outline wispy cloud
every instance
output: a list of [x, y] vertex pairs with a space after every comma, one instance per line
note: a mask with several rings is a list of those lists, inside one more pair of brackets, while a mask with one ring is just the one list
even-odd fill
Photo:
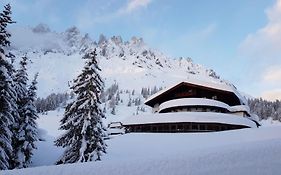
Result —
[[254, 33], [249, 34], [241, 44], [240, 49], [240, 51], [250, 57], [255, 57], [255, 58], [271, 60], [275, 61], [276, 57], [281, 58], [281, 0], [277, 0], [273, 7], [267, 9], [266, 12], [267, 17], [268, 21], [266, 25], [263, 27], [259, 29]]
[[150, 0], [128, 0], [126, 5], [118, 10], [118, 13], [121, 14], [128, 14], [135, 11], [135, 10], [139, 10], [138, 9], [147, 7], [152, 1]]
[[93, 6], [97, 6], [98, 5], [93, 5], [91, 1], [88, 2], [81, 6], [79, 10], [78, 9], [77, 20], [78, 26], [81, 28], [90, 28], [94, 27], [95, 24], [100, 23], [106, 23], [111, 22], [111, 21], [121, 17], [130, 17], [131, 14], [143, 8], [145, 8], [153, 1], [151, 0], [127, 0], [127, 2], [122, 5], [118, 9], [118, 6], [116, 9], [116, 3], [115, 6], [113, 1], [106, 1], [109, 3], [98, 4], [99, 8], [97, 8], [95, 12], [92, 9]]
[[279, 83], [277, 84], [281, 85], [281, 66], [273, 66], [269, 68], [268, 68], [263, 75], [263, 81], [266, 83]]
[[265, 13], [267, 17], [267, 21], [266, 25], [254, 32], [247, 35], [247, 36], [241, 43], [239, 48], [239, 52], [242, 57], [247, 57], [252, 63], [252, 67], [249, 71], [255, 72], [255, 76], [260, 78], [259, 84], [263, 87], [260, 96], [270, 100], [274, 100], [278, 98], [281, 99], [281, 44], [281, 0], [276, 0], [273, 6], [265, 10]]

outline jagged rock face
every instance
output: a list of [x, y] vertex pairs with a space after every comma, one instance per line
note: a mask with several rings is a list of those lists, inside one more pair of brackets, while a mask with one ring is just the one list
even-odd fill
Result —
[[81, 71], [84, 62], [81, 58], [86, 51], [90, 49], [97, 48], [100, 66], [102, 70], [101, 74], [105, 81], [105, 86], [109, 86], [116, 81], [122, 89], [134, 89], [138, 90], [142, 87], [164, 87], [176, 82], [186, 79], [191, 76], [197, 76], [204, 79], [207, 78], [213, 81], [221, 81], [214, 71], [207, 69], [200, 65], [193, 63], [192, 58], [171, 58], [156, 50], [152, 49], [146, 45], [142, 38], [132, 37], [130, 41], [125, 41], [119, 36], [113, 36], [107, 39], [104, 35], [100, 35], [99, 40], [96, 42], [90, 38], [88, 34], [82, 34], [77, 27], [72, 27], [61, 33], [54, 32], [44, 25], [39, 25], [34, 28], [20, 28], [12, 30], [12, 44], [11, 51], [18, 57], [26, 53], [33, 63], [30, 67], [29, 72], [30, 76], [39, 71], [39, 96], [46, 96], [53, 92], [64, 92], [69, 89], [67, 84]]

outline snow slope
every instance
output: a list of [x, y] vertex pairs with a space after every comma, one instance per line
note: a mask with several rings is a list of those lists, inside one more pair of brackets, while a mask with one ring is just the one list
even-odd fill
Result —
[[281, 164], [280, 160], [281, 144], [280, 126], [255, 129], [245, 129], [241, 130], [212, 133], [183, 133], [165, 134], [161, 133], [157, 134], [128, 134], [114, 138], [108, 141], [108, 153], [104, 156], [100, 162], [81, 163], [68, 165], [52, 166], [47, 166], [0, 172], [4, 175], [32, 175], [36, 174], [45, 175], [68, 175], [85, 174], [89, 175], [93, 174], [114, 174], [118, 175], [129, 174], [145, 174], [152, 175], [159, 174], [163, 175], [178, 174], [212, 174], [210, 175], [225, 174], [233, 175], [240, 174], [258, 174], [262, 175], [269, 174], [281, 174]]

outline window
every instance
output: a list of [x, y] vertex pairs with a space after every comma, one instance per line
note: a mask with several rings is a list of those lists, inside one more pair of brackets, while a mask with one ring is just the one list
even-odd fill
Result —
[[150, 127], [148, 126], [143, 126], [142, 128], [143, 132], [149, 132], [150, 131]]
[[171, 131], [175, 131], [176, 129], [176, 125], [172, 124], [171, 127]]
[[215, 125], [214, 128], [215, 131], [219, 131], [219, 126], [217, 125]]
[[214, 130], [212, 126], [213, 125], [207, 125], [207, 130], [211, 131]]
[[170, 131], [169, 130], [169, 125], [164, 125], [163, 127], [163, 131], [166, 132]]
[[192, 130], [198, 130], [198, 128], [197, 124], [192, 124]]
[[205, 130], [205, 125], [203, 124], [198, 125], [200, 126], [200, 130]]
[[161, 132], [163, 131], [163, 126], [159, 125], [161, 126], [158, 126], [158, 131]]
[[190, 130], [190, 124], [188, 123], [184, 125], [184, 130], [186, 131]]
[[183, 126], [184, 125], [180, 124], [178, 125], [177, 126], [177, 130], [179, 131], [183, 130]]

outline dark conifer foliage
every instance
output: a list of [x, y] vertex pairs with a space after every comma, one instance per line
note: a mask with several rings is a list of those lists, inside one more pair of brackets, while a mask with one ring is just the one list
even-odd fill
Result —
[[259, 120], [265, 120], [270, 118], [274, 120], [278, 120], [281, 121], [281, 101], [278, 100], [274, 101], [268, 101], [261, 98], [257, 98], [255, 99], [249, 99], [248, 102], [251, 112], [255, 114], [259, 117]]
[[38, 140], [37, 131], [37, 126], [35, 120], [39, 117], [37, 117], [35, 105], [36, 91], [37, 78], [38, 74], [35, 75], [35, 79], [33, 80], [31, 86], [27, 87], [28, 76], [27, 73], [27, 67], [26, 69], [28, 59], [25, 55], [20, 62], [20, 67], [17, 71], [15, 77], [16, 88], [17, 96], [17, 103], [19, 114], [19, 118], [14, 120], [16, 124], [14, 127], [14, 134], [13, 143], [14, 153], [13, 168], [24, 168], [29, 166], [31, 162], [31, 158], [33, 154], [33, 151], [36, 147], [34, 142]]
[[27, 85], [28, 77], [26, 70], [27, 62], [27, 58], [25, 55], [20, 62], [20, 67], [16, 72], [14, 76], [15, 90], [17, 96], [16, 105], [17, 103], [18, 113], [19, 115], [16, 117], [14, 117], [14, 123], [12, 126], [13, 135], [12, 140], [13, 151], [12, 168], [21, 167], [20, 165], [23, 162], [20, 157], [24, 157], [21, 154], [20, 148], [22, 147], [22, 142], [24, 142], [19, 140], [24, 138], [19, 138], [20, 127], [22, 127], [22, 120], [25, 118], [24, 113], [24, 109], [26, 101], [25, 101], [27, 94]]
[[35, 102], [35, 107], [36, 105], [37, 112], [43, 113], [45, 112], [54, 110], [60, 107], [65, 107], [68, 100], [72, 98], [72, 94], [64, 93], [53, 93], [44, 98], [37, 98]]
[[4, 6], [4, 10], [0, 14], [0, 169], [7, 169], [27, 167], [31, 162], [32, 151], [35, 147], [34, 143], [37, 139], [37, 129], [35, 121], [37, 117], [36, 110], [34, 104], [36, 96], [36, 80], [34, 80], [29, 88], [27, 88], [28, 77], [26, 68], [28, 60], [26, 56], [22, 57], [20, 64], [20, 68], [16, 71], [10, 61], [13, 63], [14, 55], [7, 51], [7, 47], [11, 45], [9, 39], [11, 35], [7, 30], [7, 25], [14, 23], [11, 18], [11, 6], [8, 4]]
[[20, 163], [18, 168], [27, 167], [31, 164], [31, 158], [33, 154], [33, 150], [36, 149], [35, 141], [39, 140], [38, 139], [38, 131], [37, 127], [36, 120], [38, 117], [35, 105], [36, 94], [37, 86], [36, 88], [38, 74], [36, 74], [33, 80], [27, 90], [27, 95], [25, 99], [25, 105], [23, 110], [23, 114], [24, 118], [21, 118], [21, 123], [19, 133], [19, 139], [21, 143], [22, 141], [22, 147], [19, 153], [22, 155], [21, 160], [20, 158]]
[[13, 87], [13, 83], [12, 78], [9, 74], [10, 69], [10, 65], [9, 64], [5, 58], [5, 57], [1, 52], [0, 59], [0, 169], [6, 169], [10, 168], [10, 162], [9, 164], [12, 154], [12, 145], [11, 147], [12, 139], [12, 134], [11, 127], [14, 122], [14, 114], [17, 108], [15, 98], [16, 100], [16, 93]]
[[84, 162], [96, 160], [101, 160], [101, 155], [106, 152], [106, 145], [103, 138], [105, 135], [105, 129], [102, 122], [102, 118], [106, 118], [105, 117], [100, 106], [100, 94], [103, 89], [103, 82], [101, 78], [98, 73], [100, 70], [96, 58], [97, 57], [96, 50], [86, 53], [83, 59], [86, 59], [86, 64], [80, 75], [74, 80], [74, 84], [71, 88], [76, 95], [76, 99], [66, 107], [63, 119], [61, 121], [60, 129], [66, 130], [65, 134], [55, 141], [55, 145], [64, 147], [66, 149], [64, 153], [58, 162], [58, 164], [65, 163]]
[[14, 121], [14, 116], [18, 115], [17, 114], [16, 93], [14, 87], [12, 75], [13, 71], [13, 67], [7, 59], [6, 55], [10, 55], [5, 53], [6, 47], [10, 45], [9, 37], [11, 36], [7, 30], [7, 26], [13, 22], [10, 17], [11, 13], [11, 8], [9, 4], [4, 6], [4, 10], [0, 13], [0, 170], [7, 169], [11, 167], [10, 162], [11, 162], [13, 149], [11, 145], [12, 141], [12, 134], [11, 127]]
[[0, 53], [1, 53], [5, 55], [5, 48], [10, 45], [9, 37], [12, 35], [7, 31], [7, 27], [10, 23], [11, 24], [16, 22], [12, 21], [11, 17], [12, 11], [11, 13], [11, 8], [10, 4], [8, 4], [4, 6], [4, 9], [2, 13], [0, 13], [0, 46], [1, 44]]

